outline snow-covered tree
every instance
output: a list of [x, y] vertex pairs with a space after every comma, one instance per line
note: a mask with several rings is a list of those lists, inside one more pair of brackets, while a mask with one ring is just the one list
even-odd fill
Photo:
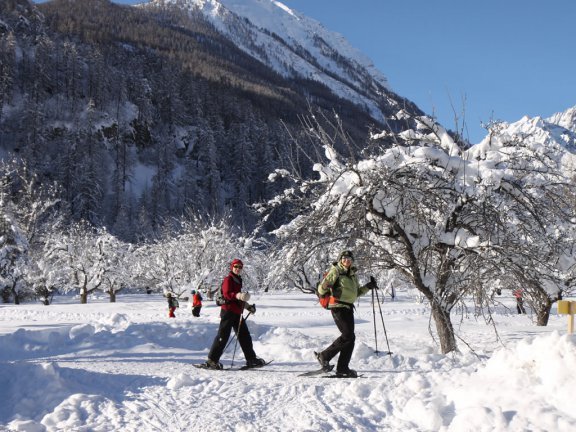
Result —
[[574, 240], [576, 235], [574, 173], [576, 159], [567, 146], [560, 144], [562, 139], [552, 140], [529, 134], [512, 134], [501, 127], [497, 123], [490, 126], [490, 136], [481, 143], [467, 151], [466, 156], [481, 165], [489, 165], [493, 173], [502, 173], [499, 177], [493, 176], [492, 185], [487, 188], [485, 200], [499, 211], [492, 221], [494, 228], [490, 234], [492, 244], [487, 259], [497, 265], [489, 273], [491, 278], [507, 280], [508, 287], [523, 288], [524, 294], [535, 313], [537, 325], [547, 325], [552, 304], [574, 288], [575, 260]]
[[69, 278], [68, 284], [62, 288], [63, 293], [76, 289], [80, 295], [80, 302], [86, 305], [89, 294], [104, 287], [105, 278], [107, 273], [114, 264], [113, 255], [116, 251], [107, 250], [106, 246], [108, 235], [104, 230], [97, 230], [85, 223], [81, 222], [71, 225], [66, 231], [54, 236], [51, 240], [48, 255], [55, 260], [55, 264], [65, 268]]
[[139, 283], [151, 288], [153, 290], [159, 290], [166, 293], [170, 292], [179, 296], [185, 291], [184, 288], [188, 282], [185, 276], [185, 270], [186, 264], [185, 260], [186, 252], [175, 238], [171, 240], [151, 242], [140, 245], [135, 251], [134, 259], [135, 263], [134, 271], [137, 276]]
[[68, 276], [63, 268], [58, 265], [54, 265], [54, 260], [45, 253], [51, 249], [47, 245], [43, 250], [36, 249], [31, 251], [30, 256], [30, 264], [27, 270], [26, 279], [27, 283], [31, 286], [37, 299], [45, 305], [50, 305], [54, 295], [58, 293], [60, 289], [68, 283]]
[[230, 223], [230, 219], [205, 219], [198, 215], [191, 215], [176, 224], [175, 232], [168, 232], [156, 242], [143, 244], [136, 249], [134, 256], [134, 277], [142, 284], [156, 290], [172, 293], [180, 297], [188, 294], [192, 289], [203, 290], [210, 296], [220, 285], [222, 279], [229, 269], [229, 264], [235, 257], [246, 261], [244, 279], [246, 287], [252, 290], [262, 286], [262, 262], [258, 257], [258, 252], [254, 252], [256, 240], [242, 236]]
[[17, 304], [23, 296], [34, 295], [33, 284], [35, 263], [33, 258], [43, 247], [47, 232], [59, 223], [60, 217], [55, 210], [60, 202], [56, 188], [52, 185], [42, 183], [36, 174], [30, 171], [26, 163], [18, 160], [13, 160], [8, 162], [0, 162], [0, 230], [1, 244], [3, 244], [3, 262], [1, 271], [4, 279], [3, 285], [10, 288], [3, 299], [12, 297]]
[[10, 297], [14, 299], [14, 304], [19, 304], [25, 288], [24, 277], [27, 261], [28, 243], [19, 227], [15, 222], [1, 193], [0, 194], [0, 206], [3, 210], [0, 213], [0, 291], [4, 301], [8, 301]]
[[104, 230], [100, 230], [97, 245], [103, 261], [102, 270], [103, 268], [103, 285], [101, 289], [108, 294], [111, 302], [115, 302], [117, 294], [132, 283], [130, 276], [129, 263], [130, 265], [130, 256], [134, 249], [134, 247], [121, 241], [116, 237]]
[[[346, 246], [357, 250], [364, 268], [398, 271], [421, 292], [429, 302], [442, 352], [447, 353], [458, 349], [450, 314], [463, 297], [484, 298], [473, 293], [486, 289], [494, 275], [508, 272], [518, 265], [533, 266], [538, 260], [540, 269], [549, 268], [545, 280], [550, 281], [553, 272], [549, 265], [560, 258], [565, 261], [564, 269], [570, 268], [573, 261], [559, 234], [570, 223], [574, 211], [558, 201], [552, 210], [542, 211], [539, 206], [546, 206], [554, 196], [566, 191], [566, 160], [571, 160], [571, 155], [563, 149], [544, 151], [541, 146], [525, 141], [493, 136], [489, 143], [466, 151], [458, 146], [446, 131], [427, 117], [408, 119], [416, 128], [400, 133], [382, 133], [372, 139], [384, 139], [395, 144], [361, 161], [345, 161], [334, 148], [334, 134], [316, 122], [311, 132], [323, 144], [327, 163], [314, 165], [320, 179], [313, 181], [302, 181], [269, 204], [273, 206], [291, 199], [310, 206], [289, 224], [276, 231], [277, 236], [294, 244], [291, 256], [311, 257], [311, 251]], [[528, 261], [527, 249], [536, 255]]]
[[196, 214], [182, 221], [181, 230], [178, 240], [188, 252], [186, 256], [186, 270], [190, 289], [204, 289], [210, 298], [215, 290], [220, 286], [221, 280], [228, 269], [228, 264], [236, 257], [245, 256], [241, 247], [241, 238], [236, 230], [231, 226], [229, 218], [213, 219], [205, 218]]

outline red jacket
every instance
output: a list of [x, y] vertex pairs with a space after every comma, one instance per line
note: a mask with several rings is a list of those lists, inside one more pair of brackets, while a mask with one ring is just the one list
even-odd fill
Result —
[[193, 301], [192, 306], [195, 307], [202, 306], [202, 304], [201, 297], [199, 293], [195, 293], [193, 296]]
[[224, 310], [229, 311], [238, 314], [242, 314], [244, 306], [242, 302], [236, 299], [236, 294], [241, 292], [242, 286], [242, 278], [231, 271], [224, 279], [222, 285], [222, 294], [226, 301], [228, 302], [220, 307]]

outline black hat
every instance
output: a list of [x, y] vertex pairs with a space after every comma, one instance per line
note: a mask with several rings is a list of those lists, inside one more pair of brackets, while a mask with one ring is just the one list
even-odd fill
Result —
[[339, 260], [343, 259], [341, 258], [347, 257], [351, 258], [353, 260], [354, 258], [353, 253], [349, 250], [344, 250], [346, 251], [342, 251], [339, 257]]

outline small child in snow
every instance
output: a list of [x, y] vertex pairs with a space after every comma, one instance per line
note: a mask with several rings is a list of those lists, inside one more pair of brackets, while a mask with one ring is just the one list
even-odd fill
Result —
[[175, 318], [175, 310], [179, 307], [179, 303], [176, 297], [174, 297], [170, 291], [167, 295], [168, 302], [169, 314], [168, 316], [171, 318]]

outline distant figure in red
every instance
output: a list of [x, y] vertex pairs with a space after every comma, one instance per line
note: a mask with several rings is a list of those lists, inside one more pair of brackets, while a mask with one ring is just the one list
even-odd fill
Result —
[[195, 318], [200, 316], [200, 311], [202, 307], [202, 298], [199, 292], [192, 290], [192, 314]]
[[523, 305], [523, 290], [521, 289], [514, 289], [513, 294], [516, 299], [516, 305], [518, 314], [526, 314], [526, 312]]
[[177, 299], [170, 292], [167, 294], [169, 313], [169, 317], [171, 318], [175, 318], [175, 310], [179, 307], [179, 303]]

